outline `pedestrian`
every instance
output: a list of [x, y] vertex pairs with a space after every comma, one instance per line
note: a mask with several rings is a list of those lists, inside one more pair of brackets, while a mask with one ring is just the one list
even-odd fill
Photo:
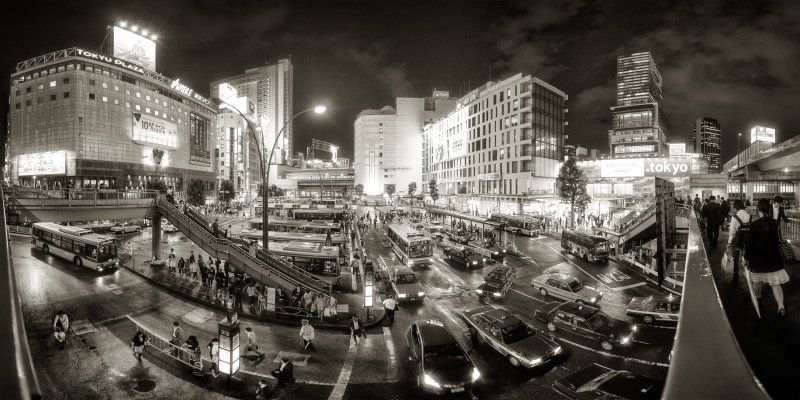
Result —
[[314, 346], [312, 342], [314, 340], [315, 336], [314, 328], [310, 324], [308, 319], [301, 319], [301, 328], [299, 334], [303, 340], [304, 346], [304, 350], [311, 352], [315, 350]]
[[54, 319], [53, 326], [54, 330], [59, 327], [63, 329], [64, 332], [68, 331], [69, 327], [69, 318], [63, 310], [59, 310], [56, 315]]
[[190, 252], [190, 256], [188, 257], [188, 261], [190, 264], [195, 262], [196, 259], [194, 254], [192, 249]]
[[297, 307], [299, 304], [303, 294], [303, 291], [299, 285], [296, 285], [291, 294], [291, 305]]
[[183, 346], [186, 348], [189, 353], [190, 358], [189, 361], [190, 365], [195, 366], [196, 362], [197, 363], [203, 364], [198, 356], [199, 348], [199, 343], [195, 335], [190, 335], [187, 339]]
[[360, 338], [366, 339], [366, 334], [363, 328], [363, 324], [361, 320], [357, 315], [353, 314], [349, 322], [349, 326], [351, 331], [351, 337], [357, 346]]
[[167, 260], [169, 274], [170, 273], [175, 275], [175, 268], [176, 256], [174, 252], [174, 248], [172, 248], [169, 255], [168, 256], [168, 262]]
[[179, 276], [183, 277], [185, 273], [185, 269], [186, 263], [183, 257], [181, 257], [178, 259], [177, 266]]
[[182, 329], [178, 321], [174, 321], [173, 326], [171, 338], [170, 342], [172, 351], [171, 352], [172, 356], [178, 358], [180, 354], [179, 347], [180, 347], [183, 334]]
[[768, 199], [759, 199], [756, 207], [760, 217], [750, 224], [750, 234], [745, 249], [745, 266], [749, 272], [748, 275], [760, 307], [763, 285], [766, 284], [770, 286], [776, 301], [779, 317], [785, 317], [784, 297], [781, 284], [789, 282], [789, 276], [784, 268], [779, 247], [779, 241], [778, 224], [776, 220], [770, 217], [772, 211]]
[[139, 329], [132, 339], [131, 344], [131, 350], [133, 351], [133, 355], [138, 358], [138, 361], [142, 362], [142, 353], [146, 344], [148, 339], [144, 333]]
[[63, 328], [61, 327], [57, 327], [55, 328], [54, 329], [54, 336], [57, 342], [57, 347], [58, 345], [59, 350], [63, 350], [65, 346], [66, 342], [66, 334]]
[[247, 286], [246, 290], [248, 301], [248, 305], [252, 313], [257, 313], [258, 292], [254, 282], [250, 282]]
[[386, 299], [382, 302], [385, 310], [386, 315], [390, 325], [394, 322], [395, 313], [398, 309], [398, 302], [394, 299], [392, 295], [388, 295]]
[[255, 400], [267, 400], [272, 398], [272, 391], [270, 388], [266, 379], [260, 379], [259, 382], [259, 387], [255, 394]]
[[311, 291], [307, 291], [302, 295], [301, 307], [305, 310], [306, 314], [310, 313], [311, 306], [313, 302], [313, 294]]
[[211, 375], [215, 378], [218, 377], [217, 368], [219, 360], [219, 339], [215, 337], [211, 339], [207, 346], [209, 350], [209, 354], [211, 361], [211, 367], [207, 373]]
[[273, 377], [277, 378], [277, 387], [285, 387], [286, 385], [294, 382], [293, 368], [293, 364], [288, 357], [281, 357], [281, 364], [278, 369], [272, 371], [271, 373]]
[[778, 222], [779, 228], [781, 222], [788, 223], [789, 221], [785, 213], [783, 205], [784, 199], [779, 195], [774, 198], [772, 205], [772, 208], [770, 216]]
[[265, 353], [259, 350], [256, 340], [256, 336], [251, 327], [245, 328], [246, 334], [246, 344], [244, 347], [244, 352], [246, 356], [248, 352], [253, 352], [257, 354], [259, 359], [263, 358], [265, 357]]
[[747, 239], [744, 235], [749, 235], [749, 229], [751, 220], [751, 216], [745, 209], [744, 203], [740, 200], [734, 200], [734, 208], [736, 211], [729, 226], [728, 245], [727, 251], [733, 260], [733, 276], [732, 283], [737, 282], [741, 258]]
[[214, 237], [218, 237], [219, 235], [219, 226], [218, 219], [215, 219], [213, 223], [212, 224], [212, 229]]
[[711, 249], [716, 248], [721, 224], [723, 219], [722, 208], [719, 204], [715, 202], [715, 196], [711, 195], [707, 200], [707, 202], [703, 207], [700, 214], [703, 219], [705, 219], [707, 232], [708, 244]]

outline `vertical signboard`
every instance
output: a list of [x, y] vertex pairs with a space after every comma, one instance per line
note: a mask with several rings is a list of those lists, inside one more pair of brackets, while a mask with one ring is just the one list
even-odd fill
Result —
[[208, 146], [209, 138], [209, 129], [210, 123], [209, 119], [192, 112], [190, 116], [190, 161], [208, 164], [211, 164], [210, 153]]
[[666, 249], [672, 248], [675, 231], [674, 198], [674, 184], [668, 180], [656, 177], [655, 180], [656, 205], [657, 249], [654, 257], [656, 260], [656, 268], [658, 276], [658, 284], [661, 285], [665, 276], [665, 267], [667, 264], [667, 256]]

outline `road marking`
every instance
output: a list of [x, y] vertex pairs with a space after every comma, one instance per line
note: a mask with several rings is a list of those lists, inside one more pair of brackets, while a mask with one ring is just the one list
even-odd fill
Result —
[[557, 338], [557, 342], [558, 341], [564, 342], [582, 349], [590, 351], [609, 357], [615, 358], [647, 365], [651, 365], [668, 368], [669, 364], [652, 361], [644, 360], [635, 358], [627, 357], [602, 351], [586, 346], [576, 343], [566, 339], [561, 338]]
[[600, 284], [604, 286], [609, 289], [612, 289], [608, 285], [601, 281], [596, 277], [594, 275], [590, 274], [567, 257], [559, 251], [557, 251], [547, 243], [542, 242], [542, 244], [549, 248], [554, 252], [559, 255], [576, 268], [583, 272], [585, 274], [589, 276]]
[[383, 333], [385, 342], [388, 350], [389, 356], [389, 368], [387, 372], [387, 376], [389, 381], [398, 381], [399, 379], [398, 375], [399, 369], [397, 363], [396, 353], [392, 337], [391, 331], [389, 327], [383, 327]]
[[633, 288], [646, 285], [646, 283], [644, 282], [639, 282], [637, 283], [625, 286], [613, 288], [610, 289], [614, 291], [619, 291]]
[[331, 400], [341, 400], [344, 394], [352, 372], [355, 363], [356, 353], [358, 348], [353, 341], [351, 343], [339, 376], [335, 385], [328, 399]]
[[542, 303], [546, 303], [546, 301], [539, 299], [530, 295], [524, 293], [516, 289], [509, 289], [513, 292], [515, 292], [521, 295], [529, 298], [540, 302]]

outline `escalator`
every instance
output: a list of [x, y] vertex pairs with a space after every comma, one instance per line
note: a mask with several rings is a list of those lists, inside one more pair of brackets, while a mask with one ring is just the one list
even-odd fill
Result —
[[639, 215], [624, 223], [618, 231], [618, 235], [620, 235], [619, 244], [620, 248], [625, 242], [641, 237], [644, 233], [651, 233], [656, 225], [656, 205], [653, 204], [639, 214]]
[[[262, 249], [257, 250], [257, 257], [253, 257], [248, 250], [224, 238], [215, 237], [211, 231], [205, 217], [195, 212], [184, 214], [162, 196], [157, 196], [154, 203], [158, 213], [174, 225], [185, 235], [202, 249], [213, 257], [227, 260], [248, 275], [253, 278], [274, 287], [280, 287], [287, 293], [292, 291], [298, 285], [315, 293], [329, 295], [331, 291], [331, 284], [287, 262], [276, 257], [271, 253]], [[156, 209], [149, 213], [148, 218], [156, 217]]]

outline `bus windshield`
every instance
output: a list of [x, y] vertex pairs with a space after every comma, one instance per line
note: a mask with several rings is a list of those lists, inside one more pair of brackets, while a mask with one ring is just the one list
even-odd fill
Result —
[[112, 242], [102, 242], [98, 248], [97, 261], [105, 261], [117, 257], [116, 249], [117, 251], [115, 244]]
[[432, 247], [430, 242], [426, 241], [422, 241], [418, 242], [413, 242], [409, 244], [409, 257], [427, 257], [432, 256]]

